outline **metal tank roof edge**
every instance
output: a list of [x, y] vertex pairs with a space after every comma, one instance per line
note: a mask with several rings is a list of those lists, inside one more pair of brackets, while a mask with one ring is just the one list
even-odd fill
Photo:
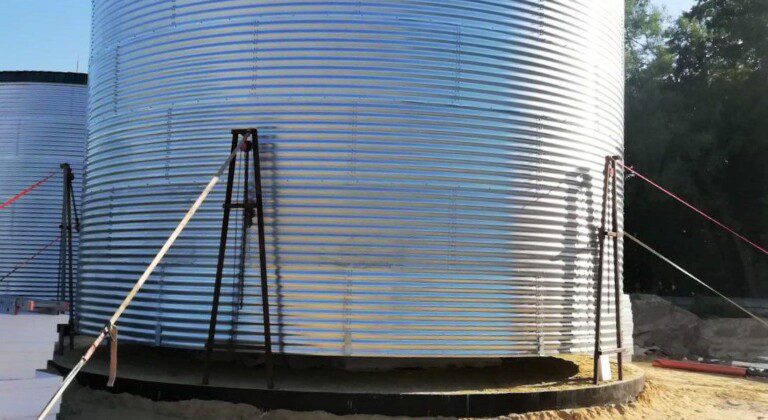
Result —
[[87, 85], [88, 77], [87, 73], [63, 72], [39, 71], [0, 71], [0, 83], [28, 82], [47, 83], [57, 83], [81, 85]]

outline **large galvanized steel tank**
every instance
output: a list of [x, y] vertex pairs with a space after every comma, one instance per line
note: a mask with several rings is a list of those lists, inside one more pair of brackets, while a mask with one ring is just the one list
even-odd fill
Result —
[[[594, 314], [595, 234], [598, 226], [604, 157], [623, 152], [623, 0], [281, 1], [229, 0], [203, 1], [102, 1], [94, 3], [88, 152], [81, 278], [82, 328], [93, 333], [102, 326], [228, 152], [231, 128], [257, 127], [261, 135], [273, 338], [278, 351], [294, 354], [370, 356], [516, 356], [591, 351]], [[223, 187], [207, 201], [120, 322], [122, 338], [161, 346], [201, 348], [207, 332], [221, 219]], [[243, 289], [237, 283], [237, 231], [232, 229], [217, 339], [245, 345], [262, 342], [257, 241], [251, 231]], [[613, 332], [612, 303], [606, 313], [605, 332]]]
[[[52, 243], [59, 235], [63, 189], [60, 163], [70, 163], [75, 175], [73, 185], [78, 205], [80, 199], [82, 172], [85, 150], [87, 97], [86, 74], [30, 71], [2, 71], [0, 75], [0, 203], [4, 202], [48, 175], [54, 175], [34, 190], [0, 211], [0, 278], [4, 277], [48, 245], [38, 256], [0, 282], [0, 294], [20, 295], [40, 299], [56, 298], [58, 281], [59, 243]], [[77, 253], [77, 235], [74, 236], [73, 245], [75, 257]]]

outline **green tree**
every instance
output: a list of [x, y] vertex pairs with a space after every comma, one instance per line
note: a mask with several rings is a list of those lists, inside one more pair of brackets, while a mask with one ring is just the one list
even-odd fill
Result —
[[650, 0], [625, 0], [626, 13], [625, 20], [625, 52], [626, 74], [628, 79], [638, 76], [654, 59], [659, 49], [664, 43], [664, 15], [661, 9], [650, 4]]
[[[759, 243], [768, 242], [768, 169], [765, 164], [768, 154], [768, 5], [765, 0], [701, 0], [671, 26], [666, 45], [659, 47], [651, 60], [634, 74], [628, 68], [627, 95], [627, 160], [706, 211]], [[638, 182], [631, 180], [627, 182], [627, 228], [646, 238], [683, 265], [706, 278], [719, 288], [733, 295], [768, 296], [768, 257]], [[683, 293], [701, 290], [651, 259], [630, 250], [627, 259], [628, 288], [663, 293]]]
[[[670, 33], [662, 29], [665, 19], [661, 11], [646, 1], [626, 0], [626, 21], [625, 51], [626, 61], [625, 127], [626, 161], [652, 176], [658, 176], [665, 169], [671, 168], [666, 149], [674, 138], [673, 121], [668, 117], [669, 109], [676, 99], [668, 84], [668, 80], [673, 71], [674, 58], [666, 43]], [[625, 222], [626, 228], [662, 248], [674, 246], [673, 238], [678, 232], [662, 235], [658, 233], [645, 222], [657, 218], [668, 219], [669, 215], [664, 213], [669, 210], [662, 202], [663, 198], [648, 190], [645, 185], [630, 179], [625, 184], [626, 206]], [[664, 268], [646, 254], [629, 245], [625, 252], [625, 281], [627, 290], [657, 293], [671, 293], [667, 288], [670, 283], [659, 280], [672, 273], [664, 272]]]

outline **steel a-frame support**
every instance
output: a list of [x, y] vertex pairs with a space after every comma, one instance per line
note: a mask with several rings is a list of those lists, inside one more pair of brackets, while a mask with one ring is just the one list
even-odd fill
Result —
[[[74, 294], [75, 282], [74, 278], [73, 239], [73, 226], [72, 222], [74, 213], [75, 225], [75, 231], [80, 232], [80, 226], [72, 183], [74, 176], [69, 163], [62, 163], [60, 167], [62, 171], [62, 199], [60, 231], [57, 297], [58, 301], [67, 301], [69, 308], [68, 333], [70, 350], [74, 350], [74, 343], [76, 312]], [[63, 352], [63, 343], [59, 340], [59, 352]]]
[[[265, 364], [267, 379], [267, 385], [271, 390], [274, 386], [274, 373], [271, 340], [271, 333], [268, 284], [267, 277], [263, 200], [258, 131], [255, 129], [237, 129], [232, 131], [231, 153], [235, 151], [241, 136], [247, 137], [239, 152], [245, 155], [243, 171], [245, 175], [243, 198], [243, 203], [232, 203], [233, 189], [236, 167], [236, 158], [229, 163], [221, 232], [213, 298], [209, 328], [205, 349], [205, 362], [203, 384], [208, 385], [210, 378], [210, 362], [215, 343], [215, 337], [220, 299], [223, 273], [227, 244], [230, 216], [232, 209], [242, 209], [244, 213], [243, 222], [243, 233], [250, 227], [253, 211], [255, 206], [258, 230], [260, 273], [264, 345], [262, 349], [265, 355]], [[255, 205], [248, 196], [249, 155], [252, 151], [253, 176], [255, 195]], [[241, 248], [240, 269], [244, 270], [244, 260], [246, 241], [246, 234], [241, 237]]]

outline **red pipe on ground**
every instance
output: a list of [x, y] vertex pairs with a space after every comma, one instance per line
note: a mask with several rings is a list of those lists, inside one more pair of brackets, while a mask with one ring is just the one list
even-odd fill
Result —
[[742, 367], [711, 364], [689, 361], [679, 361], [667, 359], [657, 359], [653, 361], [652, 365], [657, 367], [686, 370], [696, 372], [720, 374], [725, 375], [741, 377], [745, 377], [747, 373], [747, 369]]

